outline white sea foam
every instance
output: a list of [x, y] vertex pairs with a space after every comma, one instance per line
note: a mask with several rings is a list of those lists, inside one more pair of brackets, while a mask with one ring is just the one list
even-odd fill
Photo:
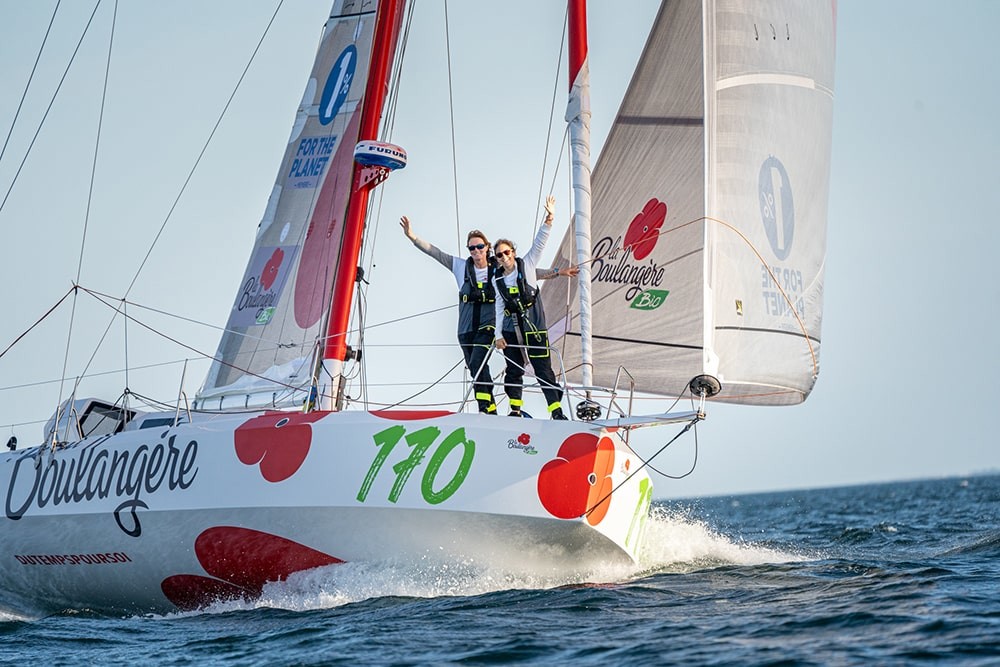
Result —
[[599, 562], [583, 564], [572, 571], [533, 570], [530, 563], [522, 561], [515, 564], [469, 561], [459, 562], [428, 556], [413, 560], [336, 564], [293, 574], [285, 581], [267, 584], [260, 598], [252, 602], [234, 601], [217, 603], [208, 609], [209, 613], [267, 607], [301, 611], [336, 607], [381, 597], [404, 597], [427, 598], [446, 596], [472, 596], [507, 590], [536, 590], [583, 584], [610, 584], [627, 582], [657, 572], [688, 572], [726, 565], [751, 565], [800, 561], [807, 559], [801, 555], [733, 539], [714, 530], [704, 522], [685, 515], [684, 511], [655, 508], [649, 521], [639, 564], [634, 566], [614, 565]]
[[691, 518], [682, 510], [654, 507], [648, 524], [643, 548], [640, 554], [640, 562], [645, 571], [690, 571], [724, 565], [755, 565], [767, 563], [785, 563], [806, 560], [802, 555], [734, 539], [720, 533], [701, 520]]

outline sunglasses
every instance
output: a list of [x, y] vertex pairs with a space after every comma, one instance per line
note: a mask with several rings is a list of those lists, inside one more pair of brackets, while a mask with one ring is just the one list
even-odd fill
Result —
[[478, 243], [480, 244], [475, 244], [467, 246], [468, 250], [470, 253], [475, 250], [482, 250], [486, 248], [486, 244], [482, 243]]
[[507, 250], [500, 251], [496, 253], [499, 256], [504, 257], [509, 255], [512, 256], [514, 251], [511, 249], [505, 249]]

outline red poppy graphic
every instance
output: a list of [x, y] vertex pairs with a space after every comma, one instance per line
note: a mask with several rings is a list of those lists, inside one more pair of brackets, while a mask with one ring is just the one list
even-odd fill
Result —
[[344, 561], [291, 540], [271, 534], [239, 527], [220, 526], [204, 530], [195, 541], [195, 552], [199, 562], [209, 576], [190, 574], [179, 574], [168, 577], [161, 582], [161, 590], [170, 601], [182, 610], [194, 610], [218, 601], [257, 598], [267, 582], [283, 581], [292, 573]]
[[592, 525], [598, 525], [608, 512], [612, 487], [611, 475], [614, 467], [614, 447], [610, 439], [589, 433], [577, 433], [566, 439], [559, 448], [556, 458], [547, 462], [539, 472], [537, 484], [539, 498], [546, 510], [554, 516], [566, 519], [578, 517], [587, 513], [587, 521]]
[[528, 445], [530, 442], [530, 435], [526, 433], [522, 433], [517, 439], [520, 444], [524, 445]]
[[260, 281], [264, 289], [270, 289], [274, 283], [278, 275], [279, 270], [284, 258], [284, 251], [280, 248], [276, 248], [262, 270]]
[[659, 231], [665, 220], [667, 212], [667, 205], [653, 197], [646, 203], [643, 209], [631, 222], [623, 240], [625, 249], [631, 248], [634, 259], [641, 260], [648, 256], [653, 250], [659, 237]]
[[236, 429], [234, 436], [236, 454], [241, 462], [248, 465], [259, 464], [262, 476], [269, 482], [279, 482], [289, 478], [300, 468], [306, 457], [311, 446], [312, 430], [311, 423], [326, 415], [322, 412], [302, 413], [291, 413], [275, 412], [256, 417], [247, 421]]

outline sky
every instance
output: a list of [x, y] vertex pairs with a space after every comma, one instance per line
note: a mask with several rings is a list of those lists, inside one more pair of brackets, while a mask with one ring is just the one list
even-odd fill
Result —
[[[67, 292], [73, 283], [151, 308], [129, 311], [171, 339], [116, 320], [88, 365], [111, 311], [88, 296], [66, 302], [0, 359], [0, 438], [16, 435], [22, 446], [39, 441], [43, 422], [70, 390], [53, 380], [96, 372], [81, 392], [116, 399], [124, 389], [173, 403], [181, 392], [193, 398], [208, 367], [195, 351], [214, 354], [277, 169], [330, 3], [326, 0], [286, 1], [193, 173], [194, 165], [278, 2], [222, 0], [157, 3], [120, 0], [97, 160], [94, 156], [113, 2], [103, 1], [37, 137], [33, 138], [94, 3], [63, 2], [23, 104], [21, 100], [55, 1], [0, 0], [0, 250], [0, 280], [8, 300], [0, 326], [0, 351], [22, 334]], [[820, 375], [814, 391], [802, 406], [770, 408], [710, 405], [697, 433], [655, 459], [658, 472], [687, 476], [676, 481], [653, 474], [657, 497], [670, 498], [844, 485], [998, 471], [1000, 458], [994, 426], [1000, 359], [996, 338], [1000, 292], [997, 167], [1000, 3], [989, 1], [840, 0], [838, 8], [832, 160]], [[553, 142], [560, 139], [566, 75], [558, 66], [564, 5], [550, 0], [503, 3], [486, 21], [482, 3], [450, 2], [446, 41], [442, 1], [419, 0], [406, 49], [392, 140], [409, 151], [409, 165], [392, 176], [375, 200], [364, 266], [371, 284], [366, 299], [369, 326], [440, 308], [433, 316], [368, 328], [365, 372], [373, 392], [401, 398], [433, 382], [456, 362], [452, 278], [403, 239], [396, 220], [405, 213], [423, 237], [455, 254], [460, 247], [457, 230], [477, 227], [527, 242], [553, 174], [543, 169], [553, 91], [557, 93]], [[658, 5], [657, 1], [593, 2], [589, 12], [595, 157], [613, 117]], [[453, 372], [449, 384], [421, 395], [417, 402], [457, 399], [463, 388]], [[669, 435], [650, 428], [637, 445], [655, 453]], [[557, 222], [565, 225], [568, 196], [557, 189]], [[449, 111], [447, 44], [451, 52], [453, 111]]]

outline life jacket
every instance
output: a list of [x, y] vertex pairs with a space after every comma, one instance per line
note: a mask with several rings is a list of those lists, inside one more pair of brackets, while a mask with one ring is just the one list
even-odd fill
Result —
[[544, 331], [546, 327], [545, 319], [538, 296], [539, 292], [538, 288], [529, 284], [525, 277], [524, 263], [522, 258], [516, 256], [515, 260], [517, 274], [515, 286], [508, 286], [503, 280], [502, 273], [499, 277], [499, 293], [503, 300], [505, 308], [505, 315], [510, 316], [522, 331]]
[[[496, 289], [494, 283], [497, 272], [498, 265], [495, 257], [490, 256], [487, 261], [487, 279], [483, 282], [477, 281], [475, 265], [471, 257], [466, 259], [465, 272], [465, 280], [459, 292], [460, 303], [459, 307], [460, 333], [467, 331], [475, 332], [483, 326], [493, 326], [493, 305], [496, 299]], [[463, 322], [469, 326], [463, 327]]]

